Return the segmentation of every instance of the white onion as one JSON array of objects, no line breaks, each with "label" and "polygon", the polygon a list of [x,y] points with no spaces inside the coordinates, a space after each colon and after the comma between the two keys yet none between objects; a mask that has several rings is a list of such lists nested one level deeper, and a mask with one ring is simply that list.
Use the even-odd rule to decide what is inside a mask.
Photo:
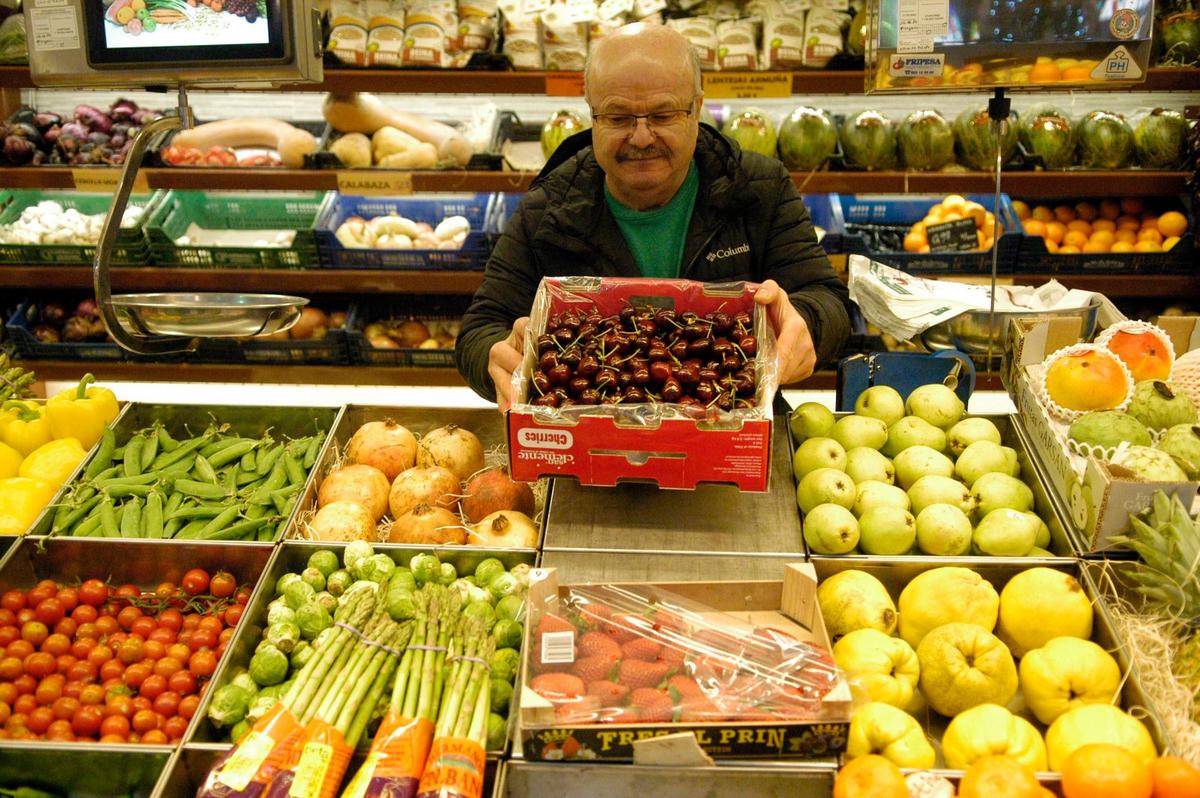
[{"label": "white onion", "polygon": [[460,482],[465,481],[484,467],[484,452],[482,444],[472,432],[453,424],[432,430],[422,437],[419,443],[416,457],[418,466],[440,466],[452,472]]},{"label": "white onion", "polygon": [[347,455],[353,462],[373,466],[382,471],[389,482],[395,478],[399,473],[415,464],[417,444],[415,436],[406,428],[390,420],[368,422],[360,427],[351,438],[347,450]]},{"label": "white onion", "polygon": [[446,469],[435,466],[429,467],[417,466],[401,472],[392,483],[387,501],[393,518],[399,518],[413,508],[421,504],[453,510],[457,502],[457,495],[460,489],[460,483],[453,473]]},{"label": "white onion", "polygon": [[352,464],[335,469],[328,474],[318,490],[317,504],[319,508],[336,501],[350,501],[360,504],[369,511],[376,522],[384,516],[388,509],[389,481],[382,471],[372,466],[360,464]]}]

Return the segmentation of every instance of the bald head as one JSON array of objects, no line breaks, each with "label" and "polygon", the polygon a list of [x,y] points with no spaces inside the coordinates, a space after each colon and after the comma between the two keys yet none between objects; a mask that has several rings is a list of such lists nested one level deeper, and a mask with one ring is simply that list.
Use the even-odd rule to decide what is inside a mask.
[{"label": "bald head", "polygon": [[604,38],[591,49],[585,68],[585,95],[589,103],[594,106],[603,98],[595,96],[595,88],[602,87],[614,78],[618,79],[625,75],[638,75],[661,82],[664,86],[681,86],[698,96],[702,88],[700,62],[690,42],[676,30],[662,25],[637,22],[627,25]]}]

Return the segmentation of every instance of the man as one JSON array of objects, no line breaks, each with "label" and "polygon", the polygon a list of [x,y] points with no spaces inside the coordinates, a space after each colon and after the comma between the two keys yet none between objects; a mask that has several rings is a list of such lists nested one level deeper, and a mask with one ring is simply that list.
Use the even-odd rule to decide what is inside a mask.
[{"label": "man", "polygon": [[780,384],[795,382],[811,374],[817,363],[834,360],[849,334],[848,292],[834,274],[816,239],[809,215],[783,166],[776,160],[744,152],[698,120],[702,99],[699,65],[688,41],[673,29],[637,23],[621,29],[594,46],[585,75],[585,95],[592,112],[594,127],[563,142],[530,188],[490,257],[482,284],[463,320],[455,351],[458,368],[474,391],[508,409],[511,373],[520,366],[529,312],[541,277],[585,275],[680,278],[712,282],[746,280],[762,283],[754,301],[767,307],[778,341]]}]

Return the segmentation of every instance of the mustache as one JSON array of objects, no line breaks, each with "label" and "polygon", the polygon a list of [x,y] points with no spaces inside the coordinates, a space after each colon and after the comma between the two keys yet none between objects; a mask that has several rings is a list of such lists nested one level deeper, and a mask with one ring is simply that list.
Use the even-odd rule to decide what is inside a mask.
[{"label": "mustache", "polygon": [[658,146],[652,146],[647,148],[629,147],[624,147],[617,153],[616,158],[617,162],[622,162],[636,160],[644,160],[659,157],[667,157],[668,153],[662,148]]}]

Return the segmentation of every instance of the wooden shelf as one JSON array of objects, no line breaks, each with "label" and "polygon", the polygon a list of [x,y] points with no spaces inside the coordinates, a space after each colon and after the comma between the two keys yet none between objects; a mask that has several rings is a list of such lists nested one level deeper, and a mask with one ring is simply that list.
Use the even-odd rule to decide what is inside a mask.
[{"label": "wooden shelf", "polygon": [[86,371],[94,374],[99,381],[203,382],[259,384],[332,385],[439,386],[462,387],[465,383],[454,368],[394,368],[357,365],[329,366],[184,363],[158,363],[79,361],[45,361],[23,360],[21,366],[34,370],[41,380],[74,380]]},{"label": "wooden shelf", "polygon": [[[1001,180],[1004,192],[1019,197],[1098,196],[1155,196],[1183,194],[1187,172],[1177,171],[1130,170],[1115,171],[1005,172]],[[792,172],[793,181],[802,193],[990,193],[995,185],[991,174],[980,172],[847,172],[825,171],[808,173]],[[143,169],[151,189],[236,191],[259,190],[286,191],[328,191],[337,190],[337,172],[329,170],[260,169],[183,167]],[[528,172],[442,171],[403,172],[411,177],[413,192],[525,192],[536,174]],[[74,189],[72,170],[62,167],[0,168],[0,186],[12,188]]]},{"label": "wooden shelf", "polygon": [[[348,92],[368,88],[375,93],[454,93],[499,95],[508,94],[540,95],[546,93],[546,71],[413,70],[383,69],[326,68],[321,84],[296,84],[282,87],[282,91],[307,92]],[[860,70],[835,71],[808,70],[793,72],[792,93],[797,95],[842,94],[862,94],[864,90],[864,73]],[[1038,85],[1035,91],[1147,91],[1196,90],[1200,83],[1200,69],[1180,68],[1151,68],[1144,83],[1131,86],[1082,88],[1076,87],[1057,89],[1050,85]],[[2,66],[0,70],[0,88],[34,88],[27,66]]]},{"label": "wooden shelf", "polygon": [[[280,292],[304,295],[315,294],[473,294],[482,282],[483,273],[470,271],[407,271],[322,269],[300,270],[145,268],[115,268],[111,270],[113,289],[119,291],[144,292],[190,290],[201,291],[224,291],[234,287],[245,292]],[[90,289],[93,285],[91,267],[31,265],[27,266],[0,266],[0,289]]]}]

